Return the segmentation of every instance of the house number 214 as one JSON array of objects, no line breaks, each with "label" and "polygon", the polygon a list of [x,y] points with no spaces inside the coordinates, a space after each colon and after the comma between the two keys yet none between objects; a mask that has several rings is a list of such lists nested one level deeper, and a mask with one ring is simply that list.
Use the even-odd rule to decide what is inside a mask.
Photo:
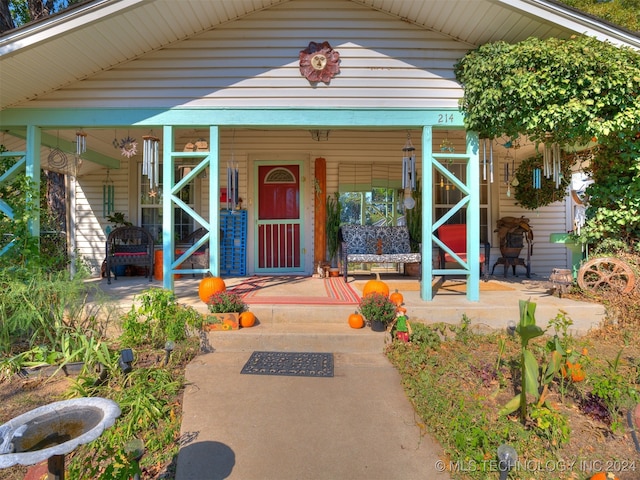
[{"label": "house number 214", "polygon": [[453,123],[454,121],[454,115],[452,114],[439,114],[438,117],[438,123],[441,124],[446,124]]}]

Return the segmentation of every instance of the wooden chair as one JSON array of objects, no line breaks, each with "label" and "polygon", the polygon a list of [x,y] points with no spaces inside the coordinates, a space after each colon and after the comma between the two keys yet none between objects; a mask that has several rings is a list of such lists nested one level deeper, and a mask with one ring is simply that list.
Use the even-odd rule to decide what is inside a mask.
[{"label": "wooden chair", "polygon": [[146,267],[146,275],[152,282],[154,255],[154,241],[152,235],[145,229],[141,227],[131,226],[124,226],[113,229],[109,234],[106,243],[106,271],[107,283],[111,285],[111,273],[117,281],[116,267],[124,265],[136,265]]},{"label": "wooden chair", "polygon": [[[437,230],[437,236],[450,250],[467,263],[466,224],[446,224],[441,226]],[[488,270],[489,253],[490,245],[487,243],[480,245],[484,247],[484,252],[480,253],[478,261],[480,262],[480,271],[486,281],[487,280]],[[440,269],[446,269],[446,263],[453,262],[457,262],[454,257],[443,249],[439,248]]]}]

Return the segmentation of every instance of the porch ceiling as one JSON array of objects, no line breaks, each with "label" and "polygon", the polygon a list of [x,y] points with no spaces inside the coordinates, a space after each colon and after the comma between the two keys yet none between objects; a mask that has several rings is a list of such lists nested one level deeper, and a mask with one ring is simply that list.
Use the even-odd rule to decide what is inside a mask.
[{"label": "porch ceiling", "polygon": [[[261,10],[290,2],[317,1],[313,0],[179,0],[93,0],[80,3],[69,10],[4,34],[0,39],[0,110],[20,104],[172,44]],[[430,30],[439,32],[468,44],[470,49],[487,42],[501,40],[517,42],[532,36],[544,38],[552,36],[562,37],[583,32],[616,42],[629,44],[640,48],[639,38],[549,0],[346,0],[377,10]]]}]

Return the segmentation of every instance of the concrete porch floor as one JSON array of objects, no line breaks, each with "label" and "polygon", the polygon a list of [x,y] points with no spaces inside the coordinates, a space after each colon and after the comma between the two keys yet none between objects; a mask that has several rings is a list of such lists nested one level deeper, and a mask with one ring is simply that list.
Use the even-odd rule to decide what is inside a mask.
[{"label": "concrete porch floor", "polygon": [[[551,283],[545,278],[536,278],[491,276],[488,282],[481,282],[479,302],[469,302],[464,292],[434,286],[435,295],[431,302],[423,301],[420,297],[418,280],[391,274],[381,276],[382,280],[388,282],[392,290],[396,288],[403,294],[409,320],[413,322],[459,324],[465,314],[470,320],[472,327],[483,332],[506,328],[509,321],[519,322],[519,300],[529,300],[537,304],[536,313],[537,324],[543,328],[561,311],[566,313],[574,323],[569,332],[575,335],[581,335],[600,325],[605,318],[605,310],[601,304],[578,301],[553,295]],[[314,325],[318,329],[342,326],[348,331],[347,318],[356,309],[357,305],[261,305],[248,305],[256,315],[262,328],[276,328],[286,325],[287,329]],[[161,288],[163,283],[154,279],[151,283],[144,277],[120,277],[107,286],[106,279],[94,279],[106,295],[114,300],[121,310],[127,311],[134,301],[134,297],[150,287]],[[290,284],[286,282],[265,288],[259,295],[274,296],[316,295],[323,280],[309,277]],[[179,302],[193,307],[204,314],[207,306],[198,298],[198,288],[200,277],[184,276],[175,280],[174,289]],[[356,292],[361,293],[362,284],[374,277],[367,275],[350,276],[348,282]],[[240,277],[224,278],[228,289],[244,281]],[[464,279],[451,279],[447,277],[445,285],[464,286]]]}]

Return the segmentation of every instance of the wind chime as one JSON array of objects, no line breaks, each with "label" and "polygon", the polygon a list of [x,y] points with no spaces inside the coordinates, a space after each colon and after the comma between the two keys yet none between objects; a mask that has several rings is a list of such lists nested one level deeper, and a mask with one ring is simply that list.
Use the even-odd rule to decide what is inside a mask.
[{"label": "wind chime", "polygon": [[76,155],[79,156],[86,152],[86,139],[87,135],[84,131],[80,130],[79,130],[77,131],[76,132]]},{"label": "wind chime", "polygon": [[231,160],[227,167],[227,210],[235,210],[239,200],[239,170],[235,161],[235,129],[233,132]]},{"label": "wind chime", "polygon": [[[482,144],[483,158],[483,180],[486,181],[487,179],[487,172],[489,175],[489,179],[492,184],[493,182],[494,172],[493,149],[493,140],[489,138],[481,138],[480,143]],[[488,145],[489,156],[487,158],[487,143]]]},{"label": "wind chime", "polygon": [[152,191],[159,185],[159,138],[155,137],[152,133],[143,137],[143,155],[142,174],[148,177],[150,190]]},{"label": "wind chime", "polygon": [[407,132],[407,139],[403,149],[403,161],[402,166],[403,170],[402,175],[402,185],[404,192],[404,205],[406,209],[411,209],[415,207],[415,201],[412,196],[412,192],[416,187],[416,175],[415,152],[415,148],[411,141],[410,134]]},{"label": "wind chime", "polygon": [[[517,140],[514,142],[511,138],[504,143],[504,147],[506,148],[505,163],[505,175],[504,180],[507,187],[506,196],[511,198],[511,186],[516,187],[520,184],[516,176],[516,157],[517,151],[520,146]],[[514,155],[512,159],[510,152],[513,147]]]},{"label": "wind chime", "polygon": [[536,173],[534,170],[534,188],[541,189],[540,175],[543,174],[547,179],[552,178],[557,190],[561,184],[562,178],[561,153],[560,144],[551,141],[551,134],[547,133],[545,137],[546,141],[544,145],[543,158],[543,166],[542,173],[538,172],[536,184]]},{"label": "wind chime", "polygon": [[114,211],[114,204],[115,190],[114,183],[110,177],[110,170],[107,170],[107,176],[103,184],[103,211],[104,219],[111,215]]},{"label": "wind chime", "polygon": [[227,185],[228,189],[227,196],[227,209],[231,210],[235,210],[239,200],[238,192],[239,184],[239,171],[236,165],[234,165],[232,160],[232,163],[228,165],[227,170]]},{"label": "wind chime", "polygon": [[76,132],[76,145],[75,166],[74,164],[75,170],[73,171],[73,175],[77,175],[80,168],[82,164],[82,160],[81,155],[86,152],[86,141],[87,135],[82,129],[77,131]]}]

